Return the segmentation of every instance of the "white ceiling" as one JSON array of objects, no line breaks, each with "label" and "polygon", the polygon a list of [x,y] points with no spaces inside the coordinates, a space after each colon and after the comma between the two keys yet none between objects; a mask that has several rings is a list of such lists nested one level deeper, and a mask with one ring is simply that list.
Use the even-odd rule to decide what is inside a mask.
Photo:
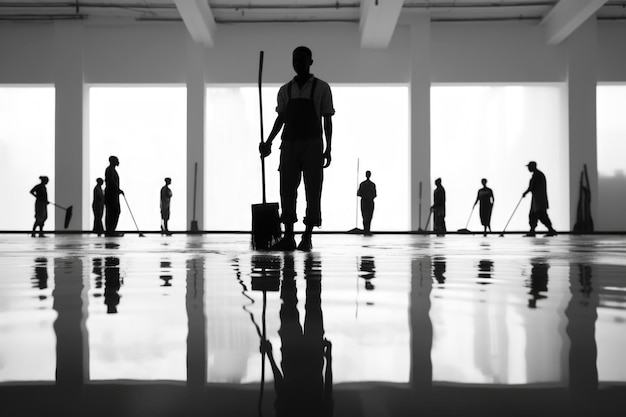
[{"label": "white ceiling", "polygon": [[529,0],[497,0],[491,1],[457,0],[453,1],[435,0],[424,1],[410,0],[200,0],[96,0],[64,1],[37,1],[33,0],[13,1],[0,0],[0,23],[47,20],[77,20],[96,21],[110,19],[128,22],[161,21],[184,21],[194,40],[209,47],[213,46],[212,35],[219,25],[236,23],[241,24],[261,22],[275,23],[282,22],[350,22],[360,25],[362,47],[383,48],[387,46],[396,24],[416,14],[427,14],[432,21],[437,22],[512,20],[527,20],[545,24],[547,43],[558,43],[589,17],[606,20],[626,20],[626,1],[586,0],[533,1]]}]

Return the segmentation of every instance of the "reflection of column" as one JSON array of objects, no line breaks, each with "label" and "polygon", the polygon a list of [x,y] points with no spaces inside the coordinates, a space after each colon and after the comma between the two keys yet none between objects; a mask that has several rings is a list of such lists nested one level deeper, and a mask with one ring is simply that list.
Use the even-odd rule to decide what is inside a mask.
[{"label": "reflection of column", "polygon": [[55,286],[53,292],[53,308],[57,314],[57,318],[54,323],[54,328],[57,340],[56,349],[57,362],[56,371],[56,380],[57,386],[70,391],[81,390],[84,382],[89,379],[89,355],[87,330],[85,326],[87,305],[86,287],[84,289],[82,262],[78,257],[56,258],[54,264],[54,276]]},{"label": "reflection of column", "polygon": [[570,268],[570,283],[571,299],[565,311],[568,322],[566,329],[567,334],[570,340],[569,365],[569,379],[570,391],[573,396],[579,396],[595,392],[598,387],[597,356],[597,348],[595,338],[595,324],[597,319],[598,295],[597,289],[593,288],[592,265],[572,264]]},{"label": "reflection of column", "polygon": [[206,320],[204,313],[204,263],[203,258],[195,258],[187,260],[187,282],[186,305],[188,320],[187,355],[187,382],[188,386],[195,389],[199,389],[203,387],[207,379]]},{"label": "reflection of column", "polygon": [[412,279],[410,313],[411,335],[411,382],[414,393],[428,395],[432,386],[432,370],[431,353],[433,337],[433,329],[429,314],[431,305],[430,298],[432,287],[431,262],[429,258],[425,258],[420,260],[413,260],[411,265]]}]

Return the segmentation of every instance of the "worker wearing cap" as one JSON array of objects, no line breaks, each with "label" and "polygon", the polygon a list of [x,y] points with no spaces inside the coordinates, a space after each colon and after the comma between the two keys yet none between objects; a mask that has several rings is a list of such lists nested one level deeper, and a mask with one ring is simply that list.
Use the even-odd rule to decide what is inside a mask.
[{"label": "worker wearing cap", "polygon": [[531,206],[529,214],[529,220],[530,230],[525,236],[536,236],[535,229],[540,220],[548,229],[546,236],[554,236],[558,234],[553,227],[550,219],[547,213],[549,206],[548,201],[546,179],[544,174],[538,169],[535,161],[531,161],[526,165],[529,171],[533,174],[529,183],[528,189],[524,192],[522,197],[525,197],[530,191],[532,194]]}]

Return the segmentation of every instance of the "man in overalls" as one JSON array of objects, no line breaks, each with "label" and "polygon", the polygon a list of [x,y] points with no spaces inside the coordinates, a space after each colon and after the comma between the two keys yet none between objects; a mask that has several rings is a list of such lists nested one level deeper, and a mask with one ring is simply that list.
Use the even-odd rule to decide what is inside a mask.
[{"label": "man in overalls", "polygon": [[[301,45],[293,51],[292,60],[296,76],[289,82],[281,87],[278,94],[277,117],[267,141],[260,144],[259,149],[262,157],[268,156],[271,152],[272,142],[282,128],[280,166],[281,220],[285,228],[283,238],[270,249],[277,250],[296,250],[294,224],[297,220],[296,209],[297,190],[303,176],[307,205],[304,223],[306,227],[300,243],[297,248],[304,251],[310,251],[312,247],[311,236],[313,227],[321,225],[321,196],[323,177],[323,169],[329,166],[331,162],[332,118],[334,111],[330,86],[325,82],[313,76],[309,71],[313,62],[311,50]],[[326,139],[326,147],[324,151],[323,135]]]}]

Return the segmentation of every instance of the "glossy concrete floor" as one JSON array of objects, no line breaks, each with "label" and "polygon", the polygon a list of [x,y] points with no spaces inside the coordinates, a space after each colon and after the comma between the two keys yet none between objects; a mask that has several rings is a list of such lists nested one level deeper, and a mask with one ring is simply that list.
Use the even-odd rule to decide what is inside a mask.
[{"label": "glossy concrete floor", "polygon": [[315,235],[312,253],[259,252],[251,250],[248,234],[156,235],[103,238],[87,235],[60,235],[37,238],[19,234],[0,234],[0,408],[2,415],[153,416],[413,416],[620,415],[626,408],[626,236],[572,236],[526,238],[519,235],[451,235],[445,236],[389,234],[366,236],[343,234]]}]

